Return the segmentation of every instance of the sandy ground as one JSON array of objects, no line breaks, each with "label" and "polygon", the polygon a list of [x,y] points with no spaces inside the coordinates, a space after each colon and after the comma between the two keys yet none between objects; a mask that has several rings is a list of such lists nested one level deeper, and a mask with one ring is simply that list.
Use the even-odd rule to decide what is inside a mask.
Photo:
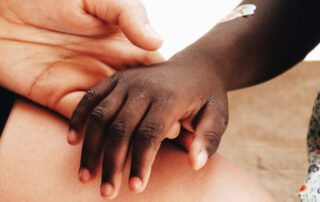
[{"label": "sandy ground", "polygon": [[232,161],[246,170],[266,187],[277,200],[282,202],[291,201],[299,201],[297,193],[305,178],[307,169],[307,155],[306,138],[309,119],[316,94],[320,85],[320,62],[303,62],[287,72],[273,80],[260,85],[229,93],[230,117],[230,124],[223,138],[219,151]]}]

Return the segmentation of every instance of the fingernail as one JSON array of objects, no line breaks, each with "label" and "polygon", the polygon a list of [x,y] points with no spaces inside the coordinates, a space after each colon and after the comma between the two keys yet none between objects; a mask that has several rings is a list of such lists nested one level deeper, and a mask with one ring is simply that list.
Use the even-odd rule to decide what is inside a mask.
[{"label": "fingernail", "polygon": [[114,189],[113,185],[110,184],[110,183],[106,183],[102,185],[100,191],[102,196],[104,197],[108,197],[112,196]]},{"label": "fingernail", "polygon": [[208,159],[208,155],[206,151],[205,150],[201,150],[201,152],[197,155],[196,159],[197,157],[196,161],[197,162],[196,164],[196,168],[194,169],[198,170],[203,167],[206,163]]},{"label": "fingernail", "polygon": [[79,175],[78,176],[80,181],[84,183],[89,181],[91,177],[90,171],[89,170],[85,168],[81,168],[79,172]]},{"label": "fingernail", "polygon": [[155,31],[149,23],[145,25],[145,29],[149,35],[150,37],[158,39],[162,41],[162,39],[160,35]]},{"label": "fingernail", "polygon": [[142,180],[140,178],[136,177],[132,177],[130,180],[130,181],[129,185],[131,190],[137,192],[141,190],[142,188]]},{"label": "fingernail", "polygon": [[67,140],[70,144],[75,143],[77,141],[78,137],[77,133],[74,131],[76,130],[70,129],[68,133]]}]

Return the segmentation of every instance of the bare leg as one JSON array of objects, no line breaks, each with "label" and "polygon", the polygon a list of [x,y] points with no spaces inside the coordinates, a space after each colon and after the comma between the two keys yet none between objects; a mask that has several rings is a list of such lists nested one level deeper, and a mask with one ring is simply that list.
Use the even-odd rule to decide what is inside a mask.
[{"label": "bare leg", "polygon": [[[15,105],[0,142],[0,201],[11,202],[23,201],[38,202],[51,202],[55,201],[64,202],[75,201],[79,202],[86,201],[107,201],[100,197],[100,172],[95,181],[85,185],[81,184],[78,180],[77,175],[79,164],[81,146],[72,147],[66,143],[67,122],[56,115],[24,101],[18,101]],[[151,202],[182,202],[241,201],[273,201],[269,195],[250,177],[218,154],[213,157],[205,167],[199,171],[193,171],[188,164],[187,154],[170,144],[166,143],[162,146],[153,167],[150,182],[144,192],[139,194],[131,193],[127,185],[129,168],[127,166],[121,190],[118,197],[113,201],[136,202]]]}]

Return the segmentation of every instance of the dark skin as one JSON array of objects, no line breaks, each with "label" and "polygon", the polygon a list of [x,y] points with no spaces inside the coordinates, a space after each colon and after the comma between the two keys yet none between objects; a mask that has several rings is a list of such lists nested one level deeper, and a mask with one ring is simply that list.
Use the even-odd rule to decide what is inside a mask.
[{"label": "dark skin", "polygon": [[132,148],[131,170],[129,184],[132,191],[141,192],[145,187],[149,177],[153,161],[162,141],[168,137],[177,137],[172,135],[175,124],[179,122],[195,135],[188,151],[192,167],[199,170],[204,164],[206,159],[216,152],[221,138],[227,126],[228,116],[227,91],[257,84],[270,79],[284,72],[303,59],[309,51],[319,43],[320,32],[317,20],[317,10],[320,5],[319,1],[285,0],[257,0],[251,1],[247,0],[240,4],[254,3],[257,8],[254,15],[239,18],[219,24],[195,43],[178,53],[167,62],[152,66],[121,71],[89,90],[80,103],[74,113],[70,123],[70,131],[78,136],[73,143],[79,142],[84,125],[88,121],[84,139],[81,162],[81,170],[86,169],[90,175],[84,181],[91,179],[95,175],[99,162],[100,157],[103,156],[102,186],[101,193],[104,197],[114,198],[119,190],[122,172],[130,149]]}]

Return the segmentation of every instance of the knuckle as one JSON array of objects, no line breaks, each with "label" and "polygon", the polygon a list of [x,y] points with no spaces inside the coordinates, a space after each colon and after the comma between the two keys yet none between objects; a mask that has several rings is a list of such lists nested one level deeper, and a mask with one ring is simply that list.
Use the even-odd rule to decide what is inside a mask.
[{"label": "knuckle", "polygon": [[221,135],[217,132],[212,130],[207,130],[203,132],[203,136],[204,136],[211,141],[211,140],[214,141],[218,139],[220,139]]},{"label": "knuckle", "polygon": [[92,112],[91,111],[91,115],[90,118],[95,121],[103,122],[107,120],[108,118],[107,111],[108,110],[104,107],[97,106],[99,107],[94,108]]},{"label": "knuckle", "polygon": [[208,150],[209,154],[213,154],[217,149],[220,143],[221,139],[221,137],[222,135],[214,131],[210,130],[209,131],[205,131],[203,132],[203,136],[205,137],[208,142],[209,145]]},{"label": "knuckle", "polygon": [[139,129],[137,134],[139,138],[147,140],[155,140],[159,139],[160,134],[162,134],[164,127],[162,123],[161,122],[151,121],[146,121],[143,126]]},{"label": "knuckle", "polygon": [[122,139],[123,138],[127,137],[129,134],[129,127],[127,123],[123,121],[115,121],[110,127],[110,134],[114,137]]},{"label": "knuckle", "polygon": [[95,88],[90,88],[85,94],[83,98],[84,101],[88,101],[92,99],[96,94],[96,92]]}]

